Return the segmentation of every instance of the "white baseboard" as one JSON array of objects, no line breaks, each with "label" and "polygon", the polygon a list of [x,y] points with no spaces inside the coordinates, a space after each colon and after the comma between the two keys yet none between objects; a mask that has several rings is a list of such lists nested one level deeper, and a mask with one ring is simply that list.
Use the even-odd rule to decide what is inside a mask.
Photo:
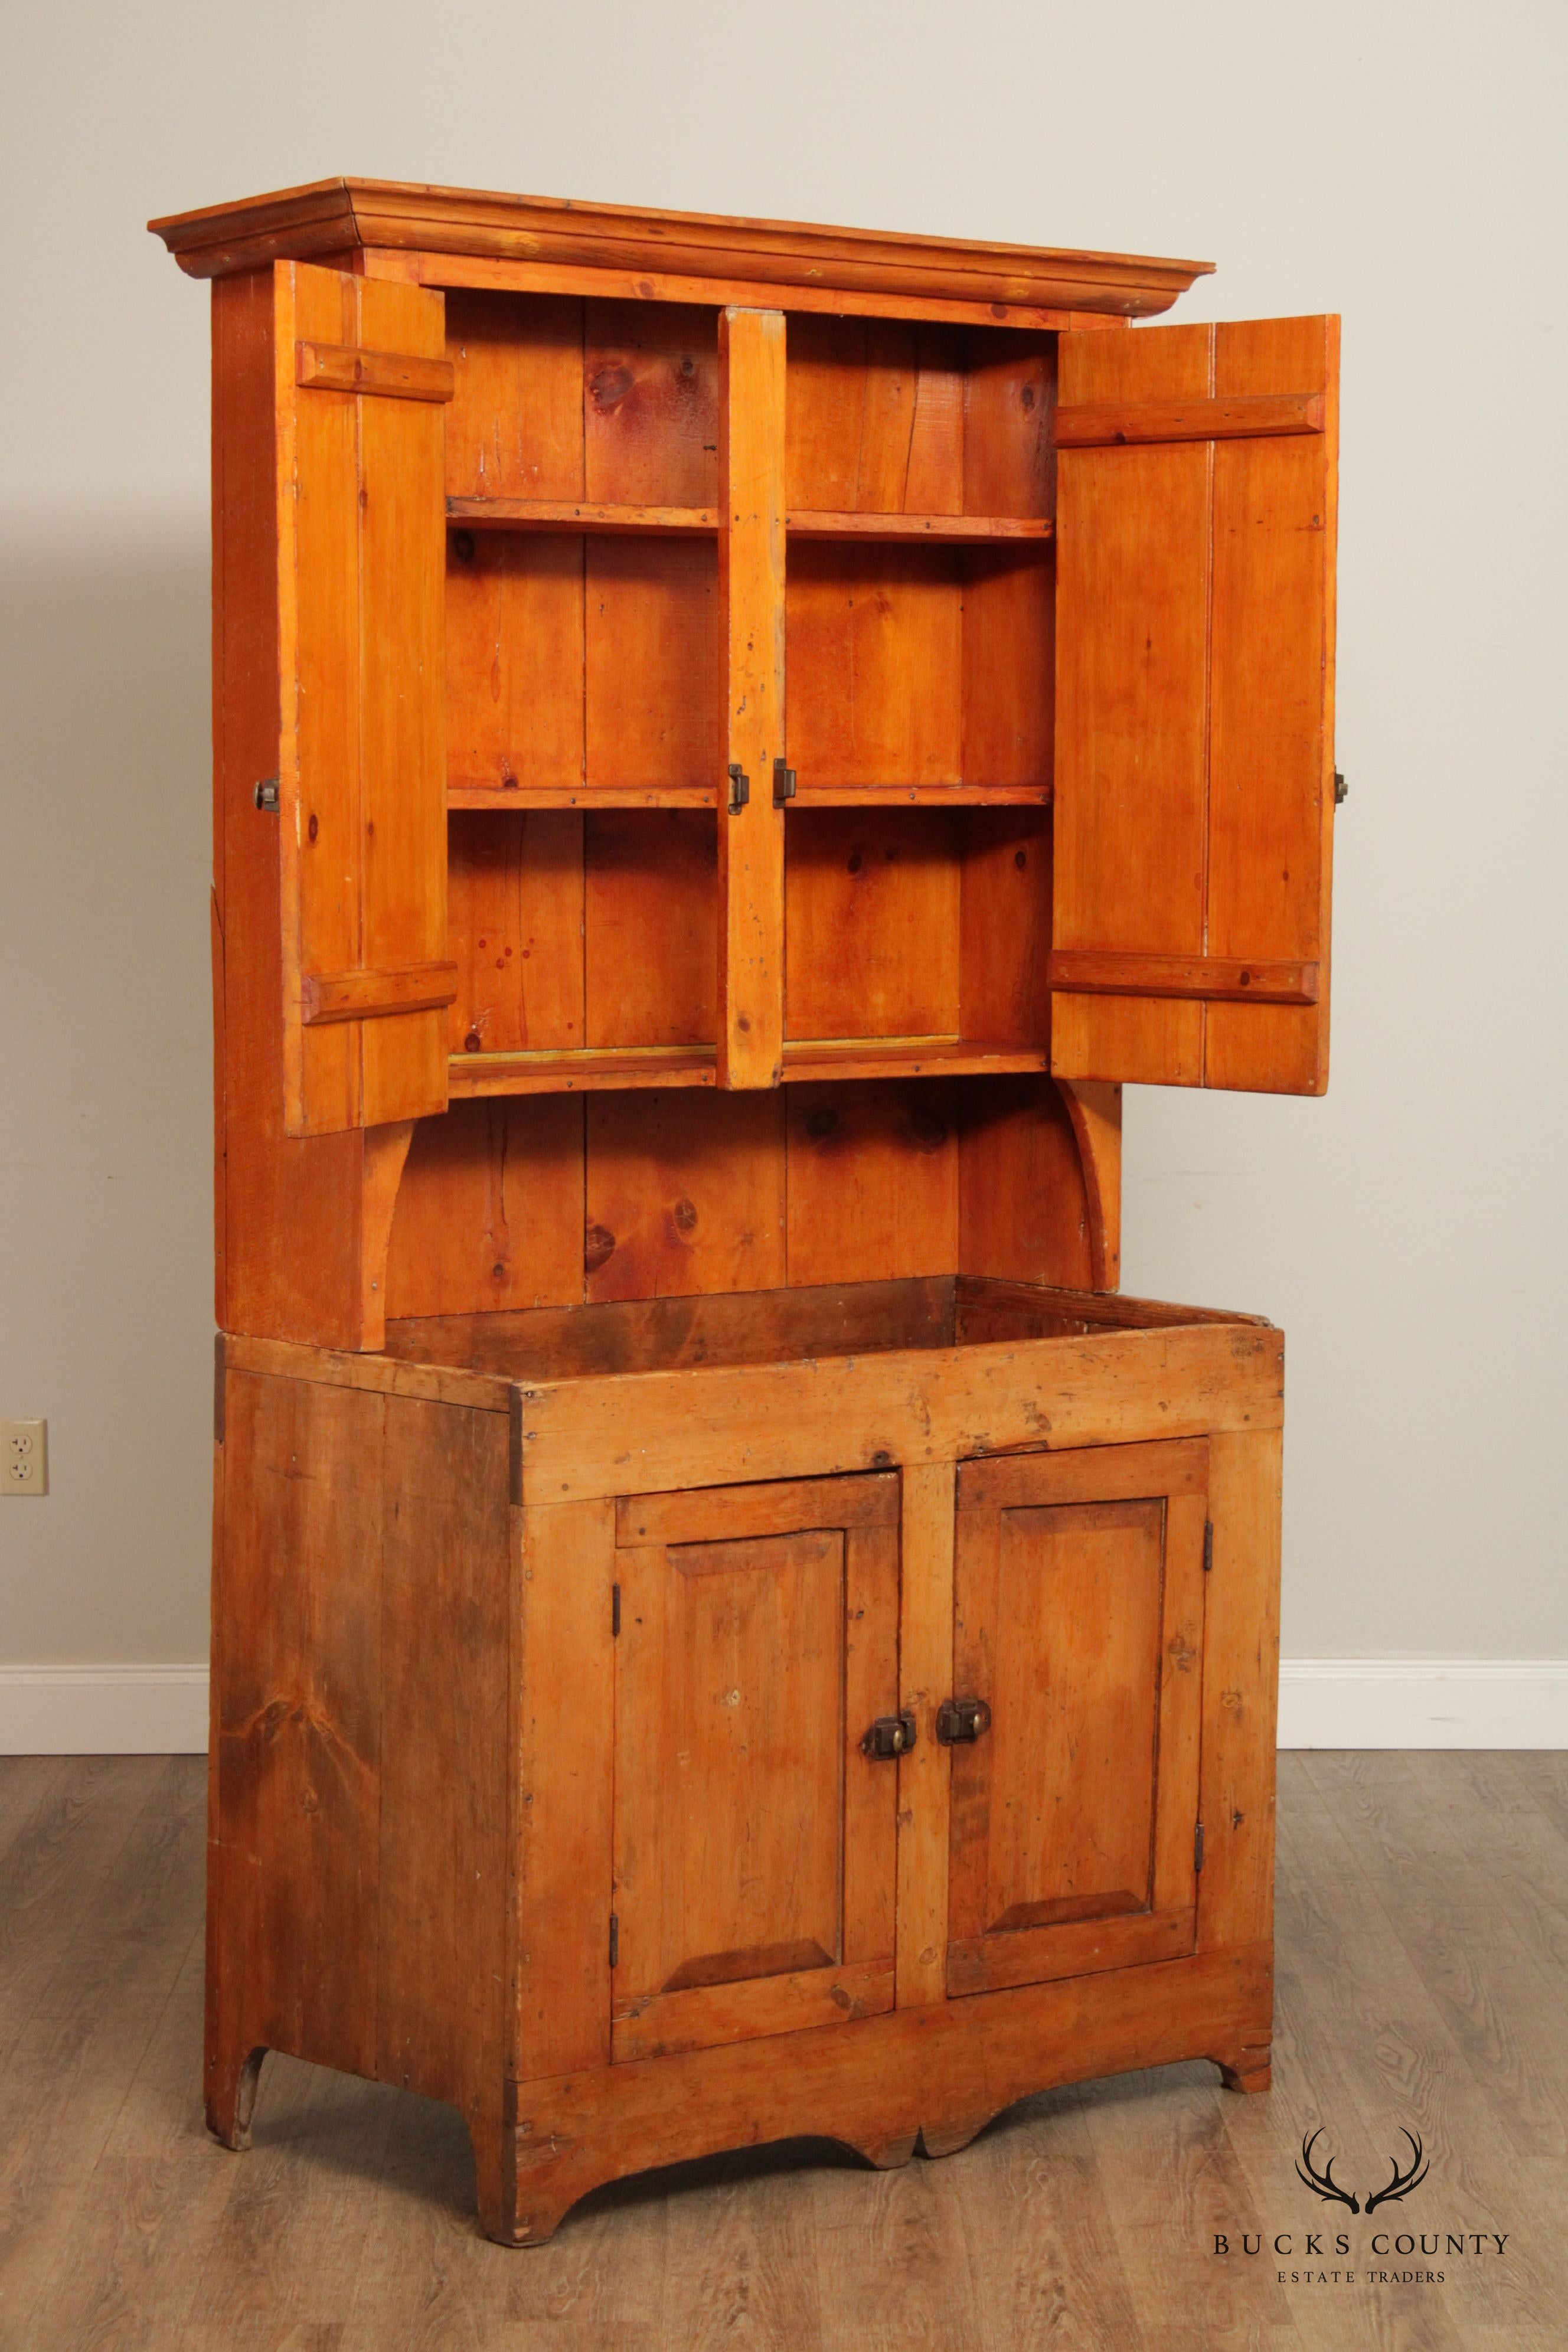
[{"label": "white baseboard", "polygon": [[[1283,1660],[1280,1671],[1279,1745],[1284,1748],[1568,1749],[1568,1661],[1373,1658]],[[202,1753],[207,1746],[207,1668],[192,1665],[0,1666],[0,1755]]]},{"label": "white baseboard", "polygon": [[0,1665],[0,1755],[80,1755],[205,1753],[208,1744],[208,1668],[204,1663],[174,1665]]},{"label": "white baseboard", "polygon": [[1392,1658],[1281,1660],[1278,1744],[1282,1748],[1484,1749],[1568,1749],[1568,1661]]}]

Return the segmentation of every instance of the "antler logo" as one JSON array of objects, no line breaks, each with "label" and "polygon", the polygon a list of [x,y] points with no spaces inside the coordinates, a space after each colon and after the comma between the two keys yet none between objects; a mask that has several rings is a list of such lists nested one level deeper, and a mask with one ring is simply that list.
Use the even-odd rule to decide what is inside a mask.
[{"label": "antler logo", "polygon": [[1388,2186],[1365,2200],[1365,2212],[1370,2215],[1378,2205],[1402,2199],[1425,2179],[1427,2168],[1423,2158],[1423,2149],[1421,2140],[1407,2130],[1403,2133],[1412,2149],[1412,2160],[1408,2170],[1402,2173],[1398,2161],[1391,2158],[1392,2177]]},{"label": "antler logo", "polygon": [[[1378,2206],[1403,2199],[1425,2179],[1427,2168],[1421,2140],[1406,2129],[1404,2133],[1413,2155],[1408,2168],[1402,2170],[1398,2160],[1391,2160],[1392,2175],[1389,2184],[1365,2198],[1364,2210],[1369,2216]],[[1331,2158],[1320,2172],[1312,2162],[1312,2150],[1322,2131],[1321,2127],[1304,2138],[1300,2158],[1296,2167],[1298,2177],[1322,2200],[1344,2204],[1354,2214],[1364,2210],[1355,2195],[1331,2180]]]},{"label": "antler logo", "polygon": [[1321,2127],[1303,2139],[1301,2158],[1296,2168],[1299,2179],[1326,2201],[1336,2201],[1347,2206],[1352,2213],[1360,2213],[1361,2208],[1357,2196],[1331,2181],[1331,2158],[1321,2174],[1312,2166],[1311,2150],[1321,2133]]}]

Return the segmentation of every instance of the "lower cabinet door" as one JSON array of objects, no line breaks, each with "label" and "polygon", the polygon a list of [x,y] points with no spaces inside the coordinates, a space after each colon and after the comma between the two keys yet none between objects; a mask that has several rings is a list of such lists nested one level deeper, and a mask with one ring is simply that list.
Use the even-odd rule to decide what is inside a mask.
[{"label": "lower cabinet door", "polygon": [[1201,1440],[996,1458],[961,1465],[957,1494],[954,1696],[989,1707],[952,1727],[975,1732],[952,1745],[948,1993],[960,1995],[1178,1956],[1194,1949],[1208,1446]]},{"label": "lower cabinet door", "polygon": [[892,2007],[899,1735],[885,1728],[868,1755],[861,1745],[878,1718],[894,1718],[898,1706],[899,1479],[895,1472],[632,1497],[617,1505],[612,2059],[628,2060],[852,2019]]}]

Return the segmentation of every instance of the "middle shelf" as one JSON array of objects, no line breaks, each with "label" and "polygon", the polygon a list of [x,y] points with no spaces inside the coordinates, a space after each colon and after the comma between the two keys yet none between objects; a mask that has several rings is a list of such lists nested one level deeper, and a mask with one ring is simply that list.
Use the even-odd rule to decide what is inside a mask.
[{"label": "middle shelf", "polygon": [[[532,499],[500,497],[448,497],[447,517],[452,528],[623,536],[645,534],[658,536],[717,535],[720,520],[718,509],[598,501]],[[1053,533],[1049,520],[1025,516],[861,510],[791,510],[784,518],[785,533],[797,539],[945,542],[953,544],[1047,541]]]},{"label": "middle shelf", "polygon": [[[535,784],[516,782],[496,784],[458,782],[447,785],[447,803],[451,811],[516,813],[542,810],[715,809],[723,796],[716,784],[676,783],[657,786]],[[1047,782],[826,783],[798,782],[793,798],[784,803],[786,813],[818,808],[1012,806],[1033,807],[1050,803],[1053,787]]]}]

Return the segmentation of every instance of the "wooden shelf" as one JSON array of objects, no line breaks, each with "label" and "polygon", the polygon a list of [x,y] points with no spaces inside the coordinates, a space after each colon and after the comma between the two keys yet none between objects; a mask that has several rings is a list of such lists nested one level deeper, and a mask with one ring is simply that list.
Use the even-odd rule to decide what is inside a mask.
[{"label": "wooden shelf", "polygon": [[[716,808],[721,797],[719,787],[693,783],[657,787],[623,786],[568,787],[518,784],[504,787],[459,782],[447,785],[447,810],[483,811],[520,814],[531,811]],[[785,811],[815,808],[1012,806],[1032,807],[1050,803],[1054,793],[1048,782],[1024,784],[986,783],[799,785]]]},{"label": "wooden shelf", "polygon": [[858,540],[908,542],[964,543],[1006,541],[1041,542],[1053,537],[1053,523],[1042,518],[915,513],[799,511],[786,515],[786,532],[802,540]]},{"label": "wooden shelf", "polygon": [[488,1096],[647,1087],[712,1087],[715,1083],[715,1059],[712,1046],[684,1047],[597,1048],[452,1055],[449,1061],[449,1092],[453,1100]]},{"label": "wooden shelf", "polygon": [[474,497],[446,499],[448,525],[559,533],[686,535],[717,534],[719,517],[715,509]]},{"label": "wooden shelf", "polygon": [[[712,1046],[684,1046],[457,1054],[448,1060],[452,1099],[542,1093],[715,1086],[716,1066]],[[837,1079],[1035,1072],[1048,1069],[1048,1055],[1043,1048],[949,1038],[800,1040],[785,1043],[783,1078],[789,1084]]]},{"label": "wooden shelf", "polygon": [[1052,802],[1053,787],[1046,782],[1010,784],[957,782],[931,784],[800,784],[785,809],[901,806],[1037,806]]},{"label": "wooden shelf", "polygon": [[447,785],[447,810],[484,810],[515,814],[546,810],[594,810],[715,808],[720,799],[719,786],[694,783],[655,787],[624,786],[566,787],[516,784],[505,787],[458,782]]},{"label": "wooden shelf", "polygon": [[[720,524],[717,509],[470,497],[447,499],[447,521],[452,527],[604,535],[715,536]],[[787,514],[786,533],[801,540],[948,543],[1042,542],[1052,537],[1053,526],[1047,520],[1026,517],[810,510]]]},{"label": "wooden shelf", "polygon": [[789,1083],[835,1078],[868,1078],[924,1075],[965,1075],[1045,1071],[1049,1068],[1049,1053],[1042,1047],[953,1038],[913,1037],[906,1038],[823,1039],[787,1041],[784,1052],[784,1078]]}]

